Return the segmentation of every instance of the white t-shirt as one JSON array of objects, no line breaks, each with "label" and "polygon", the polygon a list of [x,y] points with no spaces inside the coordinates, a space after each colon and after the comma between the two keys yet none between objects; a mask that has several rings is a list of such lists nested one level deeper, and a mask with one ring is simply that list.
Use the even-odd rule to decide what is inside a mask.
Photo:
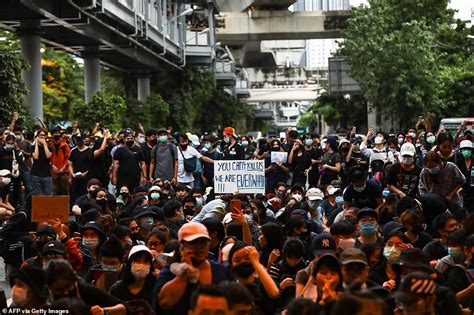
[{"label": "white t-shirt", "polygon": [[178,151],[178,175],[177,182],[182,183],[190,183],[194,181],[193,173],[189,172],[186,172],[184,168],[184,161],[183,156],[184,154],[184,158],[188,159],[194,157],[198,159],[200,159],[202,155],[194,148],[190,146],[189,146],[183,151],[179,146]]}]

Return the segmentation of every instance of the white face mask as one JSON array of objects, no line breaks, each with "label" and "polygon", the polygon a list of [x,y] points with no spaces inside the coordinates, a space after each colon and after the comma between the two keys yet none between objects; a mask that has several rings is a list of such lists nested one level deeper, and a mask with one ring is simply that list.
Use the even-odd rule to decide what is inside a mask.
[{"label": "white face mask", "polygon": [[138,263],[132,262],[131,271],[132,274],[136,279],[141,280],[146,278],[150,271],[150,266],[145,264]]},{"label": "white face mask", "polygon": [[298,194],[293,194],[291,197],[295,199],[296,199],[297,202],[301,202],[302,198],[302,195]]},{"label": "white face mask", "polygon": [[366,183],[364,183],[363,186],[359,186],[359,187],[354,186],[354,190],[357,192],[362,192],[364,191],[366,187]]},{"label": "white face mask", "polygon": [[405,165],[409,165],[413,164],[414,160],[414,158],[412,157],[402,157],[402,163],[407,164]]},{"label": "white face mask", "polygon": [[383,137],[379,136],[377,136],[376,138],[375,136],[374,142],[376,145],[381,144],[382,144],[383,140]]},{"label": "white face mask", "polygon": [[26,304],[27,300],[27,289],[26,287],[22,287],[15,285],[12,289],[12,299],[15,306],[22,307]]}]

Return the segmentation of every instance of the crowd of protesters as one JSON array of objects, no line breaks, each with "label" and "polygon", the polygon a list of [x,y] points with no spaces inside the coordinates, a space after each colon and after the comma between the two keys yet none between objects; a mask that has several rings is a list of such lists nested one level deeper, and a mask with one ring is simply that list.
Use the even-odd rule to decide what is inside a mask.
[{"label": "crowd of protesters", "polygon": [[[0,234],[0,254],[5,263],[6,275],[12,289],[10,308],[26,312],[32,309],[67,310],[68,314],[413,314],[472,314],[474,307],[474,185],[472,161],[472,124],[463,124],[455,134],[442,130],[432,130],[429,121],[420,118],[414,128],[395,134],[370,129],[365,137],[340,128],[335,135],[300,134],[295,130],[287,130],[283,139],[271,135],[260,139],[238,134],[231,126],[218,133],[174,133],[171,129],[125,130],[112,132],[98,124],[94,130],[80,130],[75,127],[47,129],[43,122],[31,130],[24,130],[15,114],[10,125],[0,130],[0,217],[3,222]],[[257,159],[265,161],[266,194],[214,194],[214,161]],[[59,218],[39,223],[31,223],[33,195],[68,195],[70,202],[69,222],[61,222]],[[273,160],[272,152],[286,153],[286,160]]]}]

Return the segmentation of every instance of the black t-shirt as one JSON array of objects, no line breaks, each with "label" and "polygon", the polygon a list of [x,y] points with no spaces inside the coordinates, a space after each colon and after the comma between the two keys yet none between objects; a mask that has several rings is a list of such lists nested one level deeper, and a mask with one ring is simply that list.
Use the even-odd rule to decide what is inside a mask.
[{"label": "black t-shirt", "polygon": [[153,148],[148,146],[148,145],[149,144],[145,143],[140,146],[142,151],[144,160],[146,165],[148,166],[150,165],[151,157],[151,152]]},{"label": "black t-shirt", "polygon": [[[461,266],[453,266],[447,270],[446,285],[452,290],[456,293],[465,289],[470,285],[471,285],[472,281],[469,277],[466,269],[468,268],[472,269],[474,266],[472,265],[468,267],[464,264]],[[466,307],[474,308],[474,297],[472,296],[462,305]]]},{"label": "black t-shirt", "polygon": [[379,186],[375,182],[371,180],[366,180],[366,185],[365,189],[361,192],[357,192],[352,185],[348,185],[344,193],[344,201],[352,203],[352,207],[353,206],[360,208],[368,207],[374,209],[378,207],[376,200],[378,198],[382,198],[382,193]]},{"label": "black t-shirt", "polygon": [[114,155],[114,160],[119,161],[119,165],[117,173],[118,178],[126,181],[127,179],[134,180],[139,179],[141,175],[140,162],[144,160],[143,154],[141,148],[134,146],[130,148],[125,147],[121,147],[117,149]]},{"label": "black t-shirt", "polygon": [[[41,177],[49,177],[51,176],[50,167],[50,159],[46,157],[44,148],[40,145],[38,145],[38,159],[34,159],[33,164],[31,171],[31,175]],[[49,151],[52,152],[52,147],[48,146]]]},{"label": "black t-shirt", "polygon": [[233,144],[235,145],[229,145],[224,148],[223,155],[223,160],[244,160],[245,158],[245,151],[243,147],[238,143]]},{"label": "black t-shirt", "polygon": [[73,165],[73,169],[74,173],[80,172],[83,173],[90,170],[92,164],[93,158],[93,153],[91,149],[89,148],[84,148],[86,149],[82,151],[77,147],[72,150],[70,154],[69,161],[71,161]]},{"label": "black t-shirt", "polygon": [[[336,166],[337,163],[341,163],[341,157],[339,153],[337,152],[326,152],[323,157],[322,165],[326,164],[330,166]],[[321,180],[320,185],[324,186],[328,184],[332,181],[337,179],[339,173],[328,169],[325,169],[323,174],[321,176]]]},{"label": "black t-shirt", "polygon": [[145,282],[145,284],[141,291],[137,294],[132,294],[126,284],[125,285],[121,279],[113,285],[109,290],[109,294],[116,298],[122,300],[120,301],[126,302],[136,300],[143,300],[150,304],[151,307],[152,301],[152,295],[154,283],[150,283],[150,281]]},{"label": "black t-shirt", "polygon": [[400,163],[395,163],[391,168],[389,173],[387,177],[387,184],[394,186],[398,189],[404,192],[406,195],[415,198],[418,194],[418,186],[421,172],[422,168],[416,164],[412,170],[408,171],[401,167]]}]

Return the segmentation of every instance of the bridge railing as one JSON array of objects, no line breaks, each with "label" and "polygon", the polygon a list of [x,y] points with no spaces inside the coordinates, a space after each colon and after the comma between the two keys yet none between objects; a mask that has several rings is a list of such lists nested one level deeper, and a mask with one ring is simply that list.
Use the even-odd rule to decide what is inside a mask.
[{"label": "bridge railing", "polygon": [[208,33],[203,33],[200,31],[195,31],[187,30],[186,33],[186,42],[187,46],[210,46],[210,42],[209,35]]}]

